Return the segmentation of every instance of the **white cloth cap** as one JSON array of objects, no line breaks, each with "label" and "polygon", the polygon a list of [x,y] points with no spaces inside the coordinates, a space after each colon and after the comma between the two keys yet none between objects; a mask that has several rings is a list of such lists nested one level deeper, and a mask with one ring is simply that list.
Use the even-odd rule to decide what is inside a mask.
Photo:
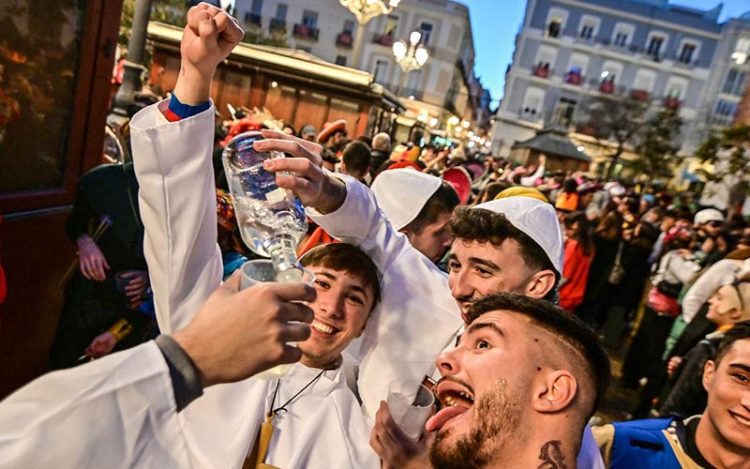
[{"label": "white cloth cap", "polygon": [[552,265],[558,273],[562,274],[564,252],[563,247],[563,237],[555,211],[552,205],[531,197],[523,196],[513,196],[483,203],[474,207],[474,209],[483,209],[498,213],[502,213],[513,226],[527,235],[540,246],[547,255]]},{"label": "white cloth cap", "polygon": [[716,221],[723,222],[724,218],[723,214],[718,210],[710,208],[709,209],[699,210],[695,215],[694,220],[694,224],[699,225],[707,223],[712,221]]},{"label": "white cloth cap", "polygon": [[371,187],[376,197],[378,204],[393,227],[397,230],[401,230],[417,217],[428,200],[438,189],[443,182],[440,178],[408,168],[382,171],[375,179]]}]

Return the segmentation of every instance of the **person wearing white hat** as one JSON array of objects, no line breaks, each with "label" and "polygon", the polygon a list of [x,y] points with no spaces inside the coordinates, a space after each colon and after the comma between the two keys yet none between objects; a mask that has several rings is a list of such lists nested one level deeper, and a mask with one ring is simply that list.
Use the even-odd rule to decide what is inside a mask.
[{"label": "person wearing white hat", "polygon": [[[396,379],[413,384],[414,394],[425,376],[433,373],[435,360],[464,322],[461,317],[473,301],[489,294],[504,291],[517,293],[536,298],[551,297],[562,268],[562,237],[553,206],[529,197],[511,198],[460,211],[454,224],[468,231],[454,240],[450,274],[446,275],[410,244],[407,237],[393,228],[378,207],[373,194],[366,186],[346,176],[329,174],[321,169],[320,146],[278,132],[261,131],[265,138],[254,143],[256,151],[278,150],[287,153],[292,157],[265,161],[264,169],[277,173],[276,181],[280,187],[293,190],[308,209],[308,214],[324,229],[341,240],[358,246],[370,256],[382,274],[382,303],[375,311],[361,339],[361,359],[357,385],[364,413],[373,418],[381,401],[387,396],[389,384]],[[194,122],[203,121],[206,110],[184,120],[168,123],[158,122],[142,133],[144,146],[163,148],[163,139],[174,143],[168,147],[174,160],[190,163],[203,155],[194,155],[196,143],[205,137],[205,132],[180,133]],[[242,411],[242,401],[230,401],[208,394],[202,397],[204,410],[214,408],[228,416],[238,416]],[[207,86],[197,86],[210,81],[211,67],[198,67],[199,81],[192,74],[183,81],[187,86],[192,79],[207,103]],[[184,272],[186,281],[203,282],[202,273]],[[210,179],[210,175],[194,174],[193,184],[200,186]],[[210,252],[180,252],[169,255],[206,257]],[[182,206],[178,204],[165,215],[166,219],[177,217]],[[216,428],[209,428],[217,441],[226,432]],[[205,101],[195,100],[194,107]],[[179,302],[190,298],[174,298]]]},{"label": "person wearing white hat", "polygon": [[694,217],[694,228],[696,231],[700,247],[697,256],[702,266],[707,266],[712,264],[724,257],[728,251],[728,242],[722,234],[722,228],[725,221],[725,216],[719,210],[712,208],[707,208],[697,212]]},{"label": "person wearing white hat", "polygon": [[405,234],[412,246],[434,262],[440,260],[450,246],[452,239],[448,227],[453,209],[460,204],[455,189],[437,177],[407,168],[383,171],[371,185],[379,206],[394,229]]}]

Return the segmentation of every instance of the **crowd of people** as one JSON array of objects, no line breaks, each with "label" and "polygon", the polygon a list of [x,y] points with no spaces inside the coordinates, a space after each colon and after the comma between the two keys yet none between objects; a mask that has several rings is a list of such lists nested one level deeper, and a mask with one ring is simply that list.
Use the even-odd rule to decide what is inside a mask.
[{"label": "crowd of people", "polygon": [[[99,167],[81,179],[78,201],[66,227],[79,252],[79,262],[66,287],[66,301],[51,358],[58,369],[99,359],[39,378],[0,403],[0,465],[33,466],[62,461],[72,466],[355,468],[636,467],[747,467],[750,463],[750,227],[741,216],[697,205],[690,197],[646,184],[602,180],[587,174],[550,171],[544,154],[527,165],[456,148],[394,143],[386,132],[348,140],[346,120],[330,123],[319,129],[270,122],[266,114],[240,113],[219,129],[209,95],[212,73],[243,35],[235,20],[219,9],[204,4],[191,8],[181,45],[182,70],[172,96],[137,113],[130,123],[133,163]],[[221,162],[222,149],[236,134],[258,129],[264,137],[253,144],[255,151],[280,151],[287,157],[265,161],[263,168],[305,205],[310,227],[298,250],[301,265],[314,274],[314,285],[265,283],[240,290],[240,267],[255,256],[241,241]],[[407,434],[386,399],[393,382],[403,383],[411,401],[425,385],[436,397],[436,407],[416,438]],[[634,420],[591,426],[612,375],[609,355],[624,356],[619,383],[638,390],[638,400],[627,411]],[[294,363],[287,374],[271,379],[255,375],[280,363]]]}]

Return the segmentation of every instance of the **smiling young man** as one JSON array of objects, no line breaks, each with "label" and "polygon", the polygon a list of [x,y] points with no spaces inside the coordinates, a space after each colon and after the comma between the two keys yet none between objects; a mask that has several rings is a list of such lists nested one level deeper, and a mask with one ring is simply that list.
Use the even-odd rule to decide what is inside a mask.
[{"label": "smiling young man", "polygon": [[727,331],[717,350],[716,357],[706,363],[701,381],[709,396],[704,413],[683,420],[667,419],[640,420],[616,423],[593,429],[608,467],[615,469],[637,467],[659,467],[663,469],[682,468],[750,468],[750,325],[742,323]]},{"label": "smiling young man", "polygon": [[442,376],[435,389],[443,407],[427,421],[426,429],[437,433],[430,454],[430,465],[422,460],[422,467],[429,466],[440,469],[460,468],[551,467],[559,468],[574,467],[584,427],[595,409],[606,388],[610,373],[609,362],[595,335],[582,323],[548,302],[519,295],[502,293],[488,296],[475,302],[468,311],[467,327],[456,348],[442,354],[436,362]]},{"label": "smiling young man", "polygon": [[[367,255],[352,245],[341,243],[317,247],[300,260],[315,275],[316,298],[308,304],[314,315],[308,340],[297,343],[302,356],[284,377],[272,380],[251,378],[236,383],[212,387],[177,415],[185,445],[195,467],[233,468],[263,464],[279,467],[334,468],[379,467],[379,460],[368,444],[370,426],[346,382],[341,366],[341,351],[361,334],[381,294],[377,269]],[[144,249],[150,269],[160,329],[165,333],[179,328],[193,317],[196,304],[221,282],[222,262],[217,245],[215,195],[211,162],[211,139],[200,138],[213,132],[213,110],[207,97],[213,71],[243,34],[234,20],[219,9],[203,3],[189,10],[181,46],[182,68],[172,99],[145,109],[131,120],[134,162],[140,186],[139,198],[146,233]],[[275,430],[265,437],[272,425]]]}]

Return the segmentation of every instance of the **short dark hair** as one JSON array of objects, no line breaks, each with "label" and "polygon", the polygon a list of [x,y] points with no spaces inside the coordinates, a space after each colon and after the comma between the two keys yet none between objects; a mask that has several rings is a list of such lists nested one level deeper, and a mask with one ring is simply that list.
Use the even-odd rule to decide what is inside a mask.
[{"label": "short dark hair", "polygon": [[604,397],[611,377],[611,369],[609,359],[596,334],[584,323],[580,319],[547,301],[511,293],[497,293],[482,298],[473,303],[468,314],[468,325],[487,312],[503,310],[521,314],[529,318],[533,324],[546,330],[574,350],[593,386],[593,390],[596,394],[587,419],[593,414]]},{"label": "short dark hair", "polygon": [[750,321],[742,321],[737,323],[730,329],[726,331],[717,349],[716,355],[714,359],[715,368],[718,368],[719,364],[721,361],[731,348],[735,342],[739,340],[750,339]]},{"label": "short dark hair", "polygon": [[455,190],[446,182],[442,180],[441,184],[432,196],[427,200],[416,218],[403,228],[418,234],[427,226],[435,222],[442,213],[451,212],[461,203]]},{"label": "short dark hair", "polygon": [[339,271],[343,271],[358,277],[367,285],[372,286],[374,295],[373,308],[379,303],[381,295],[381,289],[378,269],[370,257],[356,246],[345,243],[330,243],[316,246],[301,257],[299,262],[304,266],[319,266]]},{"label": "short dark hair", "polygon": [[[527,265],[543,270],[551,270],[555,273],[556,283],[558,282],[561,274],[554,267],[549,257],[542,248],[528,235],[514,226],[502,213],[497,213],[486,209],[474,208],[458,208],[454,214],[449,227],[454,238],[470,241],[489,242],[497,247],[507,239],[511,239],[519,243],[521,255]],[[554,295],[555,288],[550,290],[550,294]]]},{"label": "short dark hair", "polygon": [[371,150],[367,144],[358,140],[353,140],[343,150],[342,160],[348,171],[363,174],[367,171],[370,166]]}]

